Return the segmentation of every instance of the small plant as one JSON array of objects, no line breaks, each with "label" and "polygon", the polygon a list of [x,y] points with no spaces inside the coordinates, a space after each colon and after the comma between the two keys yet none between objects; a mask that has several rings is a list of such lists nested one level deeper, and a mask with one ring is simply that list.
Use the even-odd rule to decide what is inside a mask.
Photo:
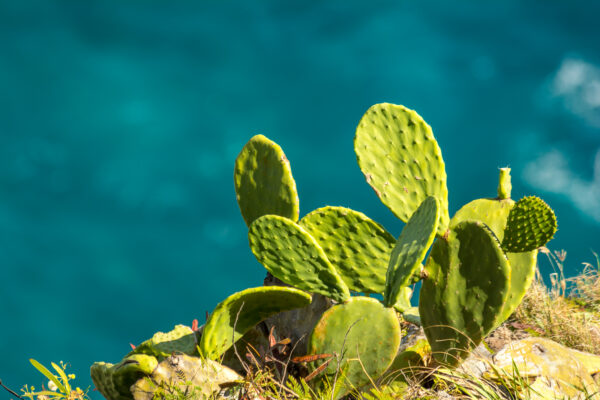
[{"label": "small plant", "polygon": [[76,378],[74,374],[67,374],[65,371],[68,366],[61,361],[58,365],[52,361],[51,366],[57,372],[57,376],[40,363],[33,359],[29,359],[32,365],[49,380],[46,389],[42,384],[42,390],[36,392],[34,386],[25,386],[22,390],[22,396],[31,400],[88,400],[87,392],[78,387],[72,388],[70,381]]}]

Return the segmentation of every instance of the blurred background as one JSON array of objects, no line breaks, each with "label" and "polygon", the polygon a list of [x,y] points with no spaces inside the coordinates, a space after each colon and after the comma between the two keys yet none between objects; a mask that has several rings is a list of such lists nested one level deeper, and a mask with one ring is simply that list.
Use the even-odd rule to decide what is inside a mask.
[{"label": "blurred background", "polygon": [[[542,197],[556,210],[560,228],[549,248],[567,250],[566,273],[569,277],[581,271],[583,262],[594,262],[593,250],[600,252],[600,135],[600,3],[586,1],[554,2],[505,0],[501,2],[387,1],[223,1],[137,2],[115,1],[36,1],[0,2],[0,317],[0,379],[13,389],[46,381],[27,361],[68,362],[79,386],[90,386],[89,367],[94,361],[117,362],[135,344],[178,323],[192,324],[232,292],[261,284],[265,273],[248,249],[245,225],[236,204],[232,178],[234,159],[249,137],[260,132],[280,144],[290,160],[299,191],[302,215],[322,205],[340,205],[362,211],[399,236],[402,225],[367,186],[354,158],[353,137],[358,120],[370,105],[380,102],[399,103],[416,110],[432,126],[446,161],[451,214],[471,199],[496,196],[498,167],[512,167],[514,199],[531,193]],[[553,268],[541,255],[539,264],[545,277]]]}]

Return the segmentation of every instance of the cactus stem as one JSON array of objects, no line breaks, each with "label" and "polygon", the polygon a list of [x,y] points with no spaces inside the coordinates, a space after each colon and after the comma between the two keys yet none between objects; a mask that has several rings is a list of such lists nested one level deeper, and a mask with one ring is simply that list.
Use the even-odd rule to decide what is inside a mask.
[{"label": "cactus stem", "polygon": [[506,167],[504,168],[500,168],[499,178],[498,195],[498,199],[502,200],[506,199],[510,199],[512,187],[511,183],[510,168]]}]

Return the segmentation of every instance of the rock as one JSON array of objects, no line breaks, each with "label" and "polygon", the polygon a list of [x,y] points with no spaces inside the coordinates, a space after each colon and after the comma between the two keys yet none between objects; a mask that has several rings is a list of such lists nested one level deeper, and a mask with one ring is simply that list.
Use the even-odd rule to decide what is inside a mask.
[{"label": "rock", "polygon": [[[513,372],[513,362],[522,378],[527,378],[531,382],[531,399],[548,399],[569,397],[578,398],[583,395],[578,388],[586,388],[589,394],[596,392],[599,388],[594,381],[592,375],[600,371],[600,356],[573,350],[546,338],[531,337],[516,342],[510,343],[504,348],[493,356],[492,360],[496,368],[512,377]],[[494,379],[499,378],[491,373],[486,373],[487,377]]]},{"label": "rock", "polygon": [[457,371],[479,378],[488,370],[492,355],[488,349],[486,348],[484,344],[481,344],[473,350],[469,355],[461,364],[457,369]]},{"label": "rock", "polygon": [[218,397],[223,398],[223,390],[221,385],[240,381],[244,379],[234,371],[214,361],[190,356],[183,354],[173,354],[158,364],[151,376],[140,379],[130,388],[135,400],[153,400],[156,391],[163,391],[162,398],[166,394],[174,395],[186,392],[196,398],[211,398]]}]

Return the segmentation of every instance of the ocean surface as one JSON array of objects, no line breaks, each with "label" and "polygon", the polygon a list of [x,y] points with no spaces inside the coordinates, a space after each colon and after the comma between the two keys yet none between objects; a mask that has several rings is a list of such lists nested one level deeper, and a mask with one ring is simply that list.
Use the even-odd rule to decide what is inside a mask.
[{"label": "ocean surface", "polygon": [[[39,386],[47,381],[27,361],[68,361],[80,387],[90,386],[89,367],[95,361],[117,362],[135,344],[178,323],[204,322],[205,313],[233,292],[261,284],[265,273],[247,247],[247,230],[236,203],[232,180],[234,159],[249,137],[262,133],[281,145],[290,161],[299,191],[302,215],[322,205],[341,205],[364,212],[398,236],[403,225],[379,201],[358,168],[353,150],[353,132],[362,114],[374,103],[392,102],[414,109],[431,125],[442,150],[447,170],[451,214],[471,199],[496,195],[498,167],[512,167],[513,199],[532,194],[543,197],[556,211],[560,229],[548,248],[567,251],[565,274],[572,277],[600,247],[600,3],[588,1],[553,2],[545,1],[450,2],[442,1],[161,1],[1,1],[0,6],[0,351],[0,380],[17,391],[24,384]],[[545,257],[539,257],[543,276],[553,271]],[[11,395],[0,390],[0,399]]]}]

